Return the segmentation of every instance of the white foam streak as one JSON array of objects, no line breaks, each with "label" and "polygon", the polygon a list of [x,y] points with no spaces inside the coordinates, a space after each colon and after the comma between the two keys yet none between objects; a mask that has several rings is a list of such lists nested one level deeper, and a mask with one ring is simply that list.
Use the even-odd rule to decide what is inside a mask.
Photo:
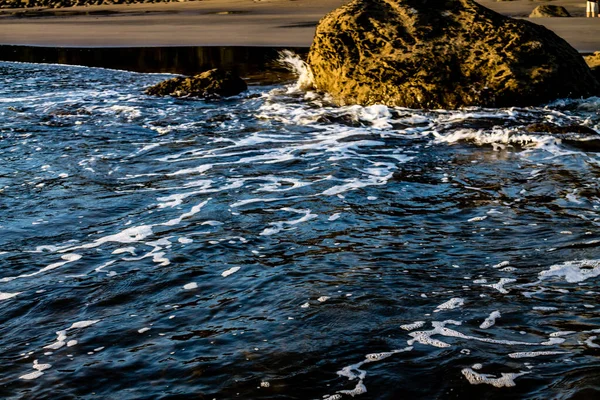
[{"label": "white foam streak", "polygon": [[72,253],[73,254],[67,254],[60,256],[64,261],[51,264],[35,272],[11,277],[7,277],[0,279],[0,282],[8,282],[17,279],[24,278],[28,278],[39,275],[45,272],[59,268],[67,264],[77,261],[81,259],[81,255],[76,254]]},{"label": "white foam streak", "polygon": [[140,226],[132,227],[115,234],[102,237],[91,243],[86,244],[70,248],[68,251],[72,251],[80,249],[89,249],[98,247],[111,242],[127,244],[140,242],[149,236],[153,234],[153,225],[142,225]]},{"label": "white foam streak", "polygon": [[316,214],[312,214],[310,210],[287,208],[283,208],[280,210],[300,214],[304,214],[303,216],[295,220],[280,221],[270,223],[271,227],[265,229],[259,234],[262,236],[270,236],[280,232],[286,227],[289,227],[303,223],[318,217]]},{"label": "white foam streak", "polygon": [[440,348],[447,348],[451,345],[431,337],[435,335],[440,335],[446,337],[452,337],[467,340],[473,340],[487,343],[507,345],[509,346],[514,345],[535,346],[542,345],[539,343],[535,343],[516,341],[489,339],[491,338],[482,338],[463,334],[455,330],[450,329],[445,326],[449,324],[456,325],[461,325],[461,322],[452,320],[440,321],[432,321],[433,330],[427,331],[417,331],[409,333],[409,336],[414,337],[406,343],[411,346],[417,342],[426,345],[428,345]]},{"label": "white foam streak", "polygon": [[7,300],[15,297],[22,293],[23,292],[10,293],[0,292],[0,301],[3,300]]},{"label": "white foam streak", "polygon": [[201,165],[199,166],[194,168],[184,169],[177,171],[176,172],[167,174],[168,177],[177,176],[195,174],[201,174],[211,169],[213,165]]},{"label": "white foam streak", "polygon": [[435,143],[444,143],[451,144],[461,142],[472,142],[478,145],[490,145],[494,144],[507,145],[517,145],[525,147],[540,148],[549,144],[557,143],[557,139],[547,136],[529,135],[516,133],[511,129],[495,128],[491,130],[481,130],[461,129],[453,130],[452,133],[442,134],[435,131],[430,132],[433,134]]},{"label": "white foam streak", "polygon": [[521,352],[511,353],[507,356],[514,359],[529,358],[533,358],[542,356],[557,355],[569,354],[568,352],[556,351],[540,351],[536,352]]},{"label": "white foam streak", "polygon": [[593,341],[597,339],[597,336],[592,336],[587,339],[586,339],[584,343],[587,347],[591,348],[600,349],[600,345],[597,344],[593,342]]},{"label": "white foam streak", "polygon": [[81,321],[73,323],[67,330],[76,329],[80,329],[88,327],[100,322],[100,320],[83,320],[85,321]]},{"label": "white foam streak", "polygon": [[195,206],[193,206],[191,210],[188,212],[183,214],[179,217],[166,222],[161,225],[168,226],[172,226],[180,224],[183,220],[188,219],[195,215],[199,213],[202,209],[211,199],[210,198],[200,203]]},{"label": "white foam streak", "polygon": [[223,277],[227,277],[237,272],[242,268],[240,267],[233,267],[229,269],[223,272],[222,272],[221,276]]}]

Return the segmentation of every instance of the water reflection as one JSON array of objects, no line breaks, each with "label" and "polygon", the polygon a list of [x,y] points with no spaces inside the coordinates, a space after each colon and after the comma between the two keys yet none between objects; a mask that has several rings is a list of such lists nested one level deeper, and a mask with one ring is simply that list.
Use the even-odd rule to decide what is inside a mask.
[{"label": "water reflection", "polygon": [[[243,77],[263,82],[276,82],[288,80],[292,77],[289,72],[277,63],[278,53],[284,48],[270,47],[247,47],[241,46],[219,47],[139,47],[103,48],[47,47],[0,45],[0,61],[26,62],[90,66],[148,73],[170,73],[192,75],[217,67],[231,70]],[[307,48],[287,48],[299,54],[307,53]]]}]

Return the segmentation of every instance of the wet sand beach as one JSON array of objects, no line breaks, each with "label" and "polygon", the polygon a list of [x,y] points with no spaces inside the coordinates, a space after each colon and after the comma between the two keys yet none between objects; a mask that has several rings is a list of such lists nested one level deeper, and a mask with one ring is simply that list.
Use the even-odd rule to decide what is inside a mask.
[{"label": "wet sand beach", "polygon": [[[328,12],[346,2],[342,0],[202,0],[182,3],[167,3],[94,6],[39,10],[9,9],[0,10],[0,44],[31,45],[38,46],[109,47],[192,46],[289,46],[306,47],[310,45],[317,22]],[[565,39],[581,52],[591,52],[600,50],[600,18],[584,18],[586,2],[574,0],[559,0],[544,2],[533,2],[528,0],[502,1],[481,0],[480,3],[503,14],[521,18],[527,16],[539,4],[564,5],[571,14],[573,18],[536,18],[531,21],[544,25]]]}]

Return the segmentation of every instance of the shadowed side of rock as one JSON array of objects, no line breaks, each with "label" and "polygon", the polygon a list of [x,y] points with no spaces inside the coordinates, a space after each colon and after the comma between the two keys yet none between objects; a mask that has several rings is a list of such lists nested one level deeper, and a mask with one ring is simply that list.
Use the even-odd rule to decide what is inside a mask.
[{"label": "shadowed side of rock", "polygon": [[329,93],[338,104],[382,104],[415,108],[458,108],[468,106],[498,107],[539,105],[559,98],[587,97],[600,93],[600,86],[577,51],[550,30],[535,24],[502,16],[470,0],[353,0],[321,19],[307,60],[313,72],[317,89]]},{"label": "shadowed side of rock", "polygon": [[145,94],[162,96],[185,97],[209,98],[222,97],[227,97],[236,95],[247,90],[247,85],[245,81],[231,72],[218,69],[213,69],[191,77],[178,77],[167,80],[145,90]]}]

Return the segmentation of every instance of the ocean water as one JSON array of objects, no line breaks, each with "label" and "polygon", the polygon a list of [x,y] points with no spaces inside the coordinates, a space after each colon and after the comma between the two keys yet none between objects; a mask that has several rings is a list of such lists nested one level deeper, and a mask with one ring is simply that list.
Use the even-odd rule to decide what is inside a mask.
[{"label": "ocean water", "polygon": [[300,84],[251,87],[248,93],[218,102],[144,96],[143,89],[169,76],[69,66],[0,63],[0,398],[7,399],[508,399],[596,399],[600,397],[600,238],[599,139],[574,135],[549,136],[526,133],[525,126],[535,122],[584,125],[600,130],[600,99],[559,101],[540,108],[417,111],[384,107],[333,107],[326,97],[302,89]]}]

